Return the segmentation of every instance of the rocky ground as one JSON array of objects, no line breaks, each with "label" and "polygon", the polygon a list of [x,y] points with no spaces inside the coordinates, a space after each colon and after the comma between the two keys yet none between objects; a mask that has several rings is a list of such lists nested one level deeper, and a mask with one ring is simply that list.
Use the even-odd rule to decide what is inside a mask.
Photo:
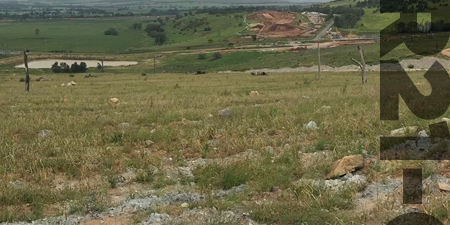
[{"label": "rocky ground", "polygon": [[[261,153],[250,149],[242,153],[230,156],[223,159],[199,159],[192,161],[188,161],[185,167],[177,167],[168,163],[162,172],[155,168],[154,174],[161,173],[173,181],[175,185],[163,191],[140,189],[131,195],[124,194],[135,186],[136,174],[132,169],[120,176],[117,189],[124,190],[116,196],[118,200],[117,205],[101,212],[89,213],[85,215],[71,215],[45,218],[31,222],[3,223],[7,225],[43,224],[41,225],[64,224],[70,225],[75,224],[130,224],[134,215],[145,212],[145,216],[133,222],[140,225],[155,224],[241,224],[255,225],[259,223],[251,219],[248,212],[241,208],[236,208],[224,210],[199,206],[207,197],[199,191],[196,183],[182,184],[181,179],[186,178],[191,179],[195,177],[193,170],[213,164],[225,165],[234,163],[258,160],[262,157]],[[442,175],[432,175],[423,181],[424,199],[423,205],[402,205],[402,176],[386,177],[382,180],[369,182],[364,169],[379,159],[370,157],[363,152],[363,154],[347,156],[331,164],[326,180],[303,178],[293,183],[294,186],[304,187],[306,185],[316,189],[324,188],[336,193],[352,188],[360,189],[351,201],[356,205],[353,213],[365,214],[379,210],[385,204],[390,204],[394,210],[390,213],[399,214],[411,212],[424,212],[424,206],[450,192],[450,177]],[[325,160],[331,157],[332,151],[322,151],[311,153],[300,151],[302,166],[306,168],[317,162]],[[231,195],[245,192],[248,187],[246,183],[229,189],[216,191],[211,193],[213,198],[219,200]],[[417,132],[417,127],[405,127],[391,131],[392,137]],[[317,123],[312,121],[304,125],[308,129],[318,129]],[[229,108],[218,112],[222,116],[231,116],[232,112]],[[20,189],[27,185],[21,182],[12,182],[10,185]],[[269,146],[264,150],[275,157],[277,153],[273,147]],[[278,195],[283,194],[284,190],[274,187],[270,191]],[[48,130],[44,130],[38,134],[43,138],[53,133]],[[449,161],[435,162],[443,167],[448,167]],[[418,134],[418,141],[427,134],[421,130]],[[155,209],[168,208],[172,215]],[[375,221],[369,219],[367,224],[380,224]],[[188,121],[184,120],[183,123],[192,123],[195,121]],[[120,124],[125,128],[130,124]],[[95,198],[95,196],[87,196],[86,198]],[[284,148],[289,149],[288,143]],[[172,159],[165,159],[169,163]],[[175,216],[172,211],[177,211]],[[418,147],[413,151],[419,151]]]}]

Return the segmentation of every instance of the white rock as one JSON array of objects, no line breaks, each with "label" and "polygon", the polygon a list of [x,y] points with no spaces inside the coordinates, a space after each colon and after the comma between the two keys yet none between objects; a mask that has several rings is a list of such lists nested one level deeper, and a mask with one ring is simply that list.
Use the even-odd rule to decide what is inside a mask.
[{"label": "white rock", "polygon": [[258,91],[251,91],[249,95],[252,97],[256,97],[260,95]]},{"label": "white rock", "polygon": [[314,121],[310,121],[305,127],[308,129],[317,129],[318,127],[316,122]]},{"label": "white rock", "polygon": [[151,140],[146,140],[145,142],[146,146],[150,147],[151,146],[155,143]]},{"label": "white rock", "polygon": [[181,206],[183,208],[188,208],[189,206],[189,204],[187,203],[182,203]]},{"label": "white rock", "polygon": [[450,122],[450,119],[448,118],[444,118],[446,117],[442,118],[442,121],[449,122]]},{"label": "white rock", "polygon": [[428,138],[427,132],[424,130],[423,130],[418,133],[418,137],[423,138]]},{"label": "white rock", "polygon": [[109,101],[110,104],[112,104],[116,105],[120,103],[120,100],[117,98],[111,98]]},{"label": "white rock", "polygon": [[403,136],[408,133],[413,133],[417,132],[418,128],[417,126],[408,126],[410,127],[405,127],[394,130],[393,129],[390,133],[390,136]]},{"label": "white rock", "polygon": [[53,131],[49,130],[41,130],[38,135],[39,135],[40,138],[44,138],[52,135],[53,133]]}]

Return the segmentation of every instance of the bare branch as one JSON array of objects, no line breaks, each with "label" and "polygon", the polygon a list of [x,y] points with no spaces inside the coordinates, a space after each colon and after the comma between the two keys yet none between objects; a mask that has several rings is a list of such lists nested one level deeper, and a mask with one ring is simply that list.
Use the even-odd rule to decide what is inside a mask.
[{"label": "bare branch", "polygon": [[356,63],[360,68],[363,68],[363,65],[358,61],[353,58],[352,57],[352,61]]}]

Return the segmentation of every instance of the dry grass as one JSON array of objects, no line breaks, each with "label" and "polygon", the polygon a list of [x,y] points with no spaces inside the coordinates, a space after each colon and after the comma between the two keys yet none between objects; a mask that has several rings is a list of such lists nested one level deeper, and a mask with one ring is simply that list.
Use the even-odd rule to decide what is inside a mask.
[{"label": "dry grass", "polygon": [[[256,210],[254,216],[261,221],[270,222],[295,223],[307,218],[291,214],[281,217],[281,209],[326,209],[338,215],[352,208],[350,199],[354,191],[346,192],[328,199],[311,199],[315,192],[291,190],[290,182],[303,177],[324,179],[329,165],[316,165],[302,170],[297,154],[298,150],[309,151],[331,150],[333,159],[366,151],[376,159],[379,151],[379,136],[388,134],[390,130],[404,126],[416,125],[425,130],[430,122],[416,119],[402,103],[400,121],[380,122],[379,111],[379,78],[377,74],[369,73],[369,84],[361,87],[359,73],[326,73],[321,81],[316,81],[313,74],[272,74],[266,77],[254,77],[248,74],[211,74],[199,76],[168,74],[142,76],[138,73],[124,75],[104,74],[99,77],[86,79],[80,74],[72,78],[67,75],[47,75],[53,82],[32,82],[31,93],[26,94],[18,76],[0,76],[0,185],[0,221],[40,218],[48,214],[81,213],[103,209],[108,206],[107,190],[115,187],[115,177],[131,168],[137,170],[137,181],[150,185],[149,189],[173,185],[163,177],[150,177],[149,164],[162,169],[171,157],[170,165],[178,166],[185,165],[187,160],[202,158],[222,158],[252,149],[263,154],[262,160],[268,160],[264,148],[271,145],[280,155],[268,169],[266,161],[230,168],[226,166],[215,166],[212,171],[204,170],[195,172],[205,192],[219,188],[225,188],[247,182],[255,192],[249,196],[240,196],[240,201],[232,200],[232,205],[237,205],[267,191],[272,186],[278,186],[289,191],[295,198],[285,196],[264,208],[246,205]],[[374,180],[397,173],[404,165],[420,165],[414,162],[397,163],[377,162],[368,169],[367,175]],[[217,112],[225,108],[233,108],[234,116],[227,118],[216,117]],[[63,177],[68,188],[55,189],[54,177]],[[419,86],[423,90],[429,89],[420,73],[412,74],[413,79],[424,84]],[[320,129],[312,131],[304,129],[304,125],[312,120],[318,123]],[[52,210],[52,206],[63,205],[73,199],[68,211]],[[26,182],[26,188],[18,190],[9,184],[15,181]],[[109,105],[108,100],[114,96],[122,100],[120,105]],[[53,135],[43,138],[37,136],[41,130],[51,130]],[[337,225],[336,216],[326,215],[327,222]],[[316,215],[314,210],[308,210],[308,217],[313,223]],[[79,85],[72,87],[60,86],[73,80]],[[260,97],[249,96],[249,91],[259,91]],[[208,139],[217,141],[217,146],[207,146]],[[357,223],[358,217],[340,221]],[[92,202],[86,203],[86,196],[96,196]],[[442,205],[436,213],[442,215],[446,205]],[[148,139],[155,143],[150,146],[145,145]],[[294,203],[300,200],[306,201],[305,205]],[[121,123],[129,123],[129,127],[121,127]],[[284,148],[285,144],[290,144],[290,151]],[[214,172],[223,176],[210,177]],[[321,106],[331,106],[328,111]]]}]

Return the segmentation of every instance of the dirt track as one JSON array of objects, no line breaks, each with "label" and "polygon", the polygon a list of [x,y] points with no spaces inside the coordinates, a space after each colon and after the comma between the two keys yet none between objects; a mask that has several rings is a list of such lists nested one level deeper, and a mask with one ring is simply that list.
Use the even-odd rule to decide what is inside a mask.
[{"label": "dirt track", "polygon": [[267,37],[272,38],[284,38],[307,37],[312,37],[316,29],[310,27],[308,23],[298,21],[298,17],[296,13],[283,12],[269,11],[254,13],[247,17],[251,20],[257,20],[262,22],[257,24],[252,24],[252,30],[258,33],[258,35]]}]

